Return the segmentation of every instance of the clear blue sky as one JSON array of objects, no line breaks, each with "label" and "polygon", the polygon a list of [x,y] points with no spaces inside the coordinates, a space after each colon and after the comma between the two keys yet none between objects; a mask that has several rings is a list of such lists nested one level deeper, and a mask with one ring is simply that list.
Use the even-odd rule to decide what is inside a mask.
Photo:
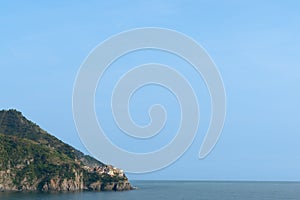
[{"label": "clear blue sky", "polygon": [[[129,174],[130,179],[188,179],[211,180],[300,180],[300,53],[300,3],[296,1],[210,1],[206,0],[194,1],[155,1],[101,1],[53,1],[46,2],[28,1],[2,1],[0,8],[0,91],[0,109],[15,108],[23,112],[23,114],[57,137],[83,151],[85,150],[78,137],[72,117],[72,96],[73,84],[78,70],[83,60],[94,47],[111,35],[133,28],[153,26],[174,29],[192,37],[206,49],[217,65],[223,78],[227,94],[227,118],[223,133],[213,152],[205,160],[198,160],[198,153],[209,119],[209,95],[200,79],[197,97],[201,100],[201,122],[199,132],[190,149],[173,165],[157,172],[139,175]],[[174,64],[194,81],[192,71],[180,69],[180,61],[154,52],[136,53],[135,59],[124,59],[119,65],[144,63],[153,60]],[[148,104],[156,101],[158,97],[145,98],[145,92],[137,95],[132,103],[133,117],[140,123],[148,123],[144,112]],[[170,103],[168,109],[172,114],[167,127],[167,133],[174,129],[173,125],[178,119],[176,104]],[[114,131],[113,123],[109,124],[109,110],[98,111],[98,117],[107,120],[107,130]],[[162,102],[173,102],[172,96],[157,89]],[[106,79],[115,78],[118,72],[113,67]],[[156,149],[157,143],[148,143],[142,150]],[[159,140],[166,143],[171,136],[166,134]],[[100,109],[101,99],[101,92],[99,92],[96,107]],[[120,146],[131,148],[125,140]],[[147,88],[150,92],[156,88]],[[105,92],[109,91],[108,85]]]}]

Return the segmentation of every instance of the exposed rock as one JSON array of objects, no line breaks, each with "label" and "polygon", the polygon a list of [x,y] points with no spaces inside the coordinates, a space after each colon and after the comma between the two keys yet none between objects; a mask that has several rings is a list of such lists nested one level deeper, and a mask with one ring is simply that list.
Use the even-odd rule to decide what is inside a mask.
[{"label": "exposed rock", "polygon": [[88,190],[95,191],[101,191],[102,189],[102,183],[100,181],[96,181],[98,182],[95,182],[89,185],[89,186]]},{"label": "exposed rock", "polygon": [[116,191],[117,191],[132,190],[136,188],[132,187],[132,186],[129,181],[124,181],[122,182],[118,182],[116,187]]}]

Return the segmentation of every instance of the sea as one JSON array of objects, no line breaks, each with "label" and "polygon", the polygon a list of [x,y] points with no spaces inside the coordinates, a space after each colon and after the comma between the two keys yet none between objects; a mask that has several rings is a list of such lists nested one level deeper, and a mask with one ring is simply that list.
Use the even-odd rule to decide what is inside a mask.
[{"label": "sea", "polygon": [[82,192],[60,193],[26,193],[22,192],[12,193],[8,193],[4,192],[0,193],[0,199],[3,200],[161,200],[238,200],[300,200],[300,182],[240,182],[218,181],[131,181],[131,184],[139,188],[136,190],[120,192]]}]

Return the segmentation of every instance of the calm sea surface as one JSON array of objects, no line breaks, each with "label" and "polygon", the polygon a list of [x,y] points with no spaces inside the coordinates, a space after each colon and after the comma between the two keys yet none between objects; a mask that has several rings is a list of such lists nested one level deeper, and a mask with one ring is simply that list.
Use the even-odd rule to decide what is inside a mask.
[{"label": "calm sea surface", "polygon": [[300,199],[300,182],[203,182],[181,181],[131,181],[133,185],[138,186],[138,190],[122,192],[85,192],[63,193],[53,193],[49,194],[37,193],[0,193],[0,199],[15,200],[83,200],[81,199],[90,200],[98,199],[101,200],[154,200],[158,199],[167,200],[229,200],[237,199],[244,200],[285,200]]}]

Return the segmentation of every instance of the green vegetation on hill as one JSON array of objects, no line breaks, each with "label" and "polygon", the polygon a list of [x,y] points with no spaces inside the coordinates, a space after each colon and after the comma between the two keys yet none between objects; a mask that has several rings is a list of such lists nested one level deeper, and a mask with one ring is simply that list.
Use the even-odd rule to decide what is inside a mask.
[{"label": "green vegetation on hill", "polygon": [[59,152],[66,155],[70,158],[75,159],[85,158],[84,161],[87,162],[92,162],[89,164],[101,165],[102,163],[88,156],[85,156],[84,154],[65,143],[64,143],[55,137],[49,134],[38,126],[38,125],[28,120],[23,116],[21,112],[12,109],[7,111],[4,110],[0,111],[0,133],[11,136],[15,136],[19,138],[23,138],[31,140],[43,145],[46,145],[50,147],[54,148]]},{"label": "green vegetation on hill", "polygon": [[1,170],[6,170],[10,169],[15,174],[15,178],[13,180],[13,184],[20,186],[22,181],[26,177],[29,183],[36,181],[37,178],[41,179],[40,184],[41,185],[48,181],[49,178],[53,177],[58,176],[63,179],[65,178],[68,179],[74,178],[74,172],[70,170],[75,169],[80,170],[80,166],[67,156],[67,155],[59,153],[57,150],[49,148],[27,139],[24,139],[13,136],[9,136],[0,134],[0,158],[1,162],[0,167]]}]

